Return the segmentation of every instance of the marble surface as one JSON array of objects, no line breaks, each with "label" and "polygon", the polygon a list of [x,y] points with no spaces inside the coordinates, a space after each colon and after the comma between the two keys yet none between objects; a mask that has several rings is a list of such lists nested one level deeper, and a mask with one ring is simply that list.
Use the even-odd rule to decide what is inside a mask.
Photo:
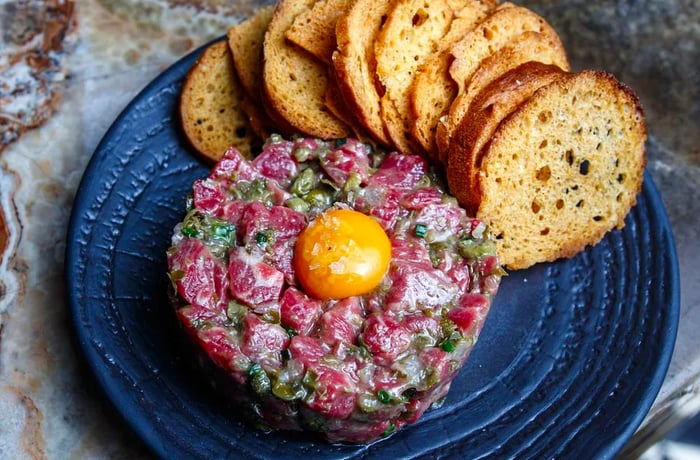
[{"label": "marble surface", "polygon": [[[41,95],[52,103],[39,113],[46,115],[37,128],[24,123],[20,138],[0,142],[0,415],[0,458],[150,458],[150,454],[104,398],[81,357],[72,330],[64,289],[63,262],[67,224],[74,195],[86,165],[99,140],[125,105],[153,78],[188,51],[224,33],[227,27],[250,13],[261,2],[240,0],[138,0],[24,1],[0,0],[0,131],[9,133],[8,124],[25,113],[2,99],[8,93],[7,78],[13,54],[40,48],[51,58],[51,72],[42,89],[24,102],[35,105]],[[700,71],[700,3],[696,0],[601,1],[520,1],[545,16],[562,36],[575,68],[595,67],[609,70],[636,90],[645,108],[650,132],[648,168],[662,195],[675,235],[681,273],[681,320],[676,348],[667,377],[652,410],[628,451],[631,457],[664,421],[688,415],[697,409],[696,385],[700,370],[700,280]],[[56,28],[39,27],[35,38],[15,27],[10,35],[8,24],[24,24],[27,30],[42,24],[42,19],[58,17],[69,22],[48,46],[45,37]],[[68,16],[52,14],[69,4],[73,9]],[[18,4],[33,14],[22,18]],[[29,88],[15,86],[15,93]]]}]

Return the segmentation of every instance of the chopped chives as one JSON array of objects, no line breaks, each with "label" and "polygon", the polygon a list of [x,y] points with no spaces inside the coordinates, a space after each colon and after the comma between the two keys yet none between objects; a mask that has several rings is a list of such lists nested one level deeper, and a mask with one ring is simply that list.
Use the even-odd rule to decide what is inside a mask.
[{"label": "chopped chives", "polygon": [[197,237],[200,233],[195,229],[191,227],[182,227],[181,232],[184,236],[191,237]]},{"label": "chopped chives", "polygon": [[427,225],[419,223],[415,225],[414,235],[421,238],[426,236],[427,231]]},{"label": "chopped chives", "polygon": [[268,237],[266,233],[264,232],[258,232],[255,236],[256,243],[261,246],[267,245],[268,241]]},{"label": "chopped chives", "polygon": [[377,393],[377,399],[382,403],[387,404],[391,402],[391,395],[385,390],[379,390]]}]

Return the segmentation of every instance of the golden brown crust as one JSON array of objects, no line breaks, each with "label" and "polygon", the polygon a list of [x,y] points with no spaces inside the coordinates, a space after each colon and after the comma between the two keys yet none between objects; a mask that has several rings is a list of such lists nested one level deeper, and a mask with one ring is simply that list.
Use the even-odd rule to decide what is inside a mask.
[{"label": "golden brown crust", "polygon": [[[554,40],[559,41],[557,34],[547,22],[540,16],[528,9],[508,3],[503,3],[471,32],[451,47],[451,52],[454,59],[449,70],[451,76],[458,88],[457,97],[464,93],[471,79],[480,66],[482,61],[505,46],[511,45],[515,38],[528,31],[538,32],[546,35]],[[461,119],[461,114],[453,112],[451,104],[450,111],[442,115],[436,129],[436,141],[441,160],[446,161],[450,135]]]},{"label": "golden brown crust", "polygon": [[241,107],[248,117],[251,128],[258,138],[265,139],[274,131],[273,123],[262,108],[262,49],[265,32],[274,12],[274,6],[268,6],[259,9],[255,14],[240,23],[233,26],[227,31],[228,44],[231,50],[235,70],[243,89],[244,94],[241,103]]},{"label": "golden brown crust", "polygon": [[381,116],[387,133],[394,147],[402,153],[416,153],[419,147],[410,134],[411,115],[408,99],[408,90],[419,67],[429,56],[438,50],[440,41],[449,31],[451,23],[456,16],[457,8],[463,8],[465,3],[454,0],[436,0],[428,3],[422,0],[407,0],[394,3],[374,43],[374,50],[376,61],[376,75],[383,89],[383,93],[380,99]]},{"label": "golden brown crust", "polygon": [[266,108],[273,119],[287,132],[302,132],[308,135],[325,139],[347,137],[350,133],[349,127],[329,112],[324,102],[328,79],[328,68],[307,53],[286,42],[284,34],[299,14],[311,8],[314,2],[310,0],[281,0],[278,4],[266,32],[263,47],[263,92]]},{"label": "golden brown crust", "polygon": [[335,32],[335,27],[339,17],[344,14],[352,0],[320,0],[315,2],[311,8],[299,14],[285,33],[285,38],[292,43],[310,53],[320,61],[327,65],[332,64],[332,54],[336,47]]},{"label": "golden brown crust", "polygon": [[255,140],[246,115],[241,107],[242,89],[235,73],[229,47],[223,39],[207,47],[188,73],[180,93],[179,109],[181,125],[187,138],[196,151],[207,161],[214,162],[221,158],[227,148],[233,145],[245,156],[251,156],[251,145]]},{"label": "golden brown crust", "polygon": [[522,269],[537,263],[572,256],[590,245],[596,244],[611,229],[621,227],[641,188],[645,159],[646,126],[641,106],[635,94],[608,72],[588,70],[560,78],[541,88],[501,122],[483,154],[478,179],[482,197],[476,216],[488,224],[496,237],[499,254],[503,263],[512,269]]},{"label": "golden brown crust", "polygon": [[487,16],[495,6],[495,2],[479,1],[475,0],[467,3],[457,14],[450,27],[450,31],[438,42],[438,50],[426,59],[417,72],[415,77],[408,90],[410,115],[413,122],[411,128],[411,136],[433,160],[438,160],[437,147],[435,143],[435,129],[439,119],[448,109],[450,104],[457,94],[457,86],[450,76],[448,70],[452,59],[449,47],[462,38]]},{"label": "golden brown crust", "polygon": [[469,117],[464,117],[451,138],[447,171],[450,176],[450,182],[456,190],[460,191],[461,203],[471,215],[475,214],[481,201],[480,190],[477,184],[477,174],[483,148],[489,141],[501,121],[534,93],[538,89],[567,74],[557,66],[531,61],[510,70],[486,86],[472,102],[469,111]]},{"label": "golden brown crust", "polygon": [[375,77],[376,62],[374,52],[374,42],[392,3],[392,0],[356,0],[336,24],[336,34],[337,48],[333,55],[333,66],[340,90],[347,105],[366,129],[379,143],[386,145],[390,143],[380,115],[380,94],[377,87]]}]

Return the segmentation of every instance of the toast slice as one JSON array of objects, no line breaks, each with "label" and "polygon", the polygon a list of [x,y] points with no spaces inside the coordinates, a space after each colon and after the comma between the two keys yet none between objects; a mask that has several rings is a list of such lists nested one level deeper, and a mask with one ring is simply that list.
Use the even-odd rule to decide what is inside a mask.
[{"label": "toast slice", "polygon": [[[483,60],[473,74],[464,89],[455,99],[450,106],[447,119],[443,125],[448,142],[461,119],[470,116],[469,108],[472,101],[484,87],[508,71],[526,62],[535,61],[554,65],[564,70],[569,70],[569,64],[565,49],[558,36],[554,33],[544,33],[528,31],[516,37],[507,45],[501,48]],[[440,158],[443,163],[448,163],[448,151],[443,149],[440,153]]]},{"label": "toast slice", "polygon": [[[509,3],[503,3],[474,29],[453,45],[450,50],[453,60],[449,69],[450,76],[457,86],[457,96],[463,93],[466,87],[483,60],[501,48],[510,44],[513,40],[524,32],[533,31],[556,37],[556,33],[544,19],[529,9]],[[453,120],[446,113],[442,113],[436,129],[436,143],[442,159],[446,158],[449,143],[449,135],[460,121],[459,119]]]},{"label": "toast slice", "polygon": [[261,94],[262,90],[262,49],[265,32],[274,12],[274,6],[267,6],[257,10],[255,14],[240,23],[233,26],[227,31],[228,44],[232,52],[234,68],[244,91],[241,107],[248,116],[251,129],[261,139],[266,139],[274,129],[271,121],[262,108]]},{"label": "toast slice", "polygon": [[299,14],[285,33],[285,38],[292,43],[308,52],[326,65],[332,65],[332,54],[336,47],[335,28],[338,18],[343,15],[351,2],[351,0],[317,0],[311,8]]},{"label": "toast slice", "polygon": [[436,0],[428,3],[423,0],[397,0],[393,5],[375,41],[374,50],[376,61],[376,74],[384,92],[380,99],[381,115],[387,134],[395,148],[402,153],[416,153],[415,143],[410,135],[410,109],[408,99],[408,89],[420,65],[432,54],[437,51],[441,39],[448,33],[451,24],[456,16],[455,12],[469,4],[471,0]]},{"label": "toast slice", "polygon": [[324,139],[342,138],[348,136],[351,132],[347,125],[330,113],[324,103],[328,82],[328,67],[306,52],[287,42],[284,35],[298,15],[312,8],[314,0],[281,0],[277,5],[265,35],[263,46],[263,95],[266,108],[274,121],[288,134],[301,132],[308,135]]},{"label": "toast slice", "polygon": [[471,104],[468,117],[464,117],[451,138],[448,163],[451,182],[455,188],[462,191],[462,205],[470,215],[476,215],[481,197],[477,182],[477,175],[483,147],[489,142],[500,122],[533,94],[538,89],[568,74],[557,66],[531,61],[523,64],[505,73],[484,88]]},{"label": "toast slice", "polygon": [[357,115],[358,120],[372,137],[382,144],[389,145],[389,139],[385,132],[380,112],[380,94],[375,81],[376,62],[374,52],[374,42],[393,2],[389,0],[355,0],[343,16],[338,19],[336,26],[336,49],[332,58],[339,89],[349,109]]},{"label": "toast slice", "polygon": [[437,148],[435,144],[435,128],[439,119],[449,108],[450,103],[456,98],[457,86],[451,78],[448,69],[452,60],[449,47],[469,32],[495,8],[495,2],[474,0],[468,3],[457,13],[457,17],[453,20],[449,31],[440,41],[438,45],[438,51],[429,56],[417,71],[413,81],[408,90],[410,116],[413,121],[411,128],[411,136],[430,157],[437,161]]},{"label": "toast slice", "polygon": [[[500,124],[483,154],[478,177],[481,199],[476,216],[488,224],[496,239],[498,252],[503,264],[512,269],[522,269],[537,263],[575,255],[589,245],[597,244],[610,229],[623,227],[625,217],[634,204],[641,187],[646,159],[645,146],[647,131],[642,108],[635,94],[610,74],[602,71],[587,70],[560,78],[538,90]],[[462,195],[458,187],[452,187],[459,200]]]},{"label": "toast slice", "polygon": [[205,161],[213,163],[219,160],[230,146],[234,146],[242,154],[247,157],[251,156],[251,146],[257,139],[253,134],[246,114],[241,107],[243,92],[242,86],[239,82],[234,69],[231,52],[226,41],[221,39],[206,48],[189,71],[182,88],[179,101],[179,111],[181,126],[189,142]]}]

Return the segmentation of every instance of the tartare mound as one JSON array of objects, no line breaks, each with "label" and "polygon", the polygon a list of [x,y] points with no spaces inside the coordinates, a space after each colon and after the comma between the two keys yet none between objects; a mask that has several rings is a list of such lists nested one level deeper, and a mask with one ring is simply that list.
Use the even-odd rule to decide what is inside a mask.
[{"label": "tartare mound", "polygon": [[[185,217],[175,228],[168,254],[169,275],[174,289],[173,298],[179,322],[212,363],[230,377],[238,405],[259,425],[269,429],[311,430],[322,433],[330,442],[366,443],[387,435],[416,420],[432,405],[441,400],[476,342],[503,274],[485,223],[470,217],[444,189],[421,156],[379,152],[353,138],[331,141],[303,138],[287,140],[273,135],[256,158],[248,160],[231,147],[206,178],[195,181]],[[351,209],[373,217],[386,233],[392,246],[389,267],[377,286],[366,294],[338,299],[314,298],[304,290],[295,271],[295,245],[300,234],[315,218],[332,209]]]}]

